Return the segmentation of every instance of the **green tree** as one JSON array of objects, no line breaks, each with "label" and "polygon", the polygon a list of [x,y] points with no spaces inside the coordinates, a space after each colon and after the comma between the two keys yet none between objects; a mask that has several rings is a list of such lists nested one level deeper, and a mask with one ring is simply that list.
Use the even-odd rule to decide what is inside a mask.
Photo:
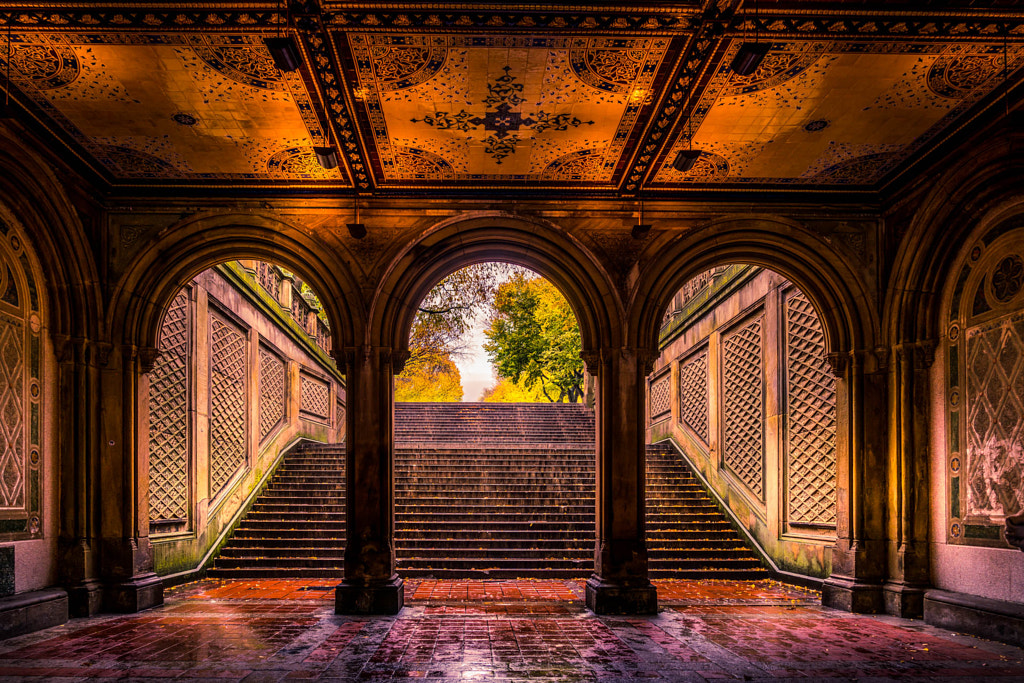
[{"label": "green tree", "polygon": [[463,394],[461,376],[453,360],[465,351],[465,338],[476,317],[488,308],[499,283],[516,267],[501,263],[484,263],[470,266],[454,272],[443,279],[431,290],[420,304],[414,320],[410,337],[410,357],[402,371],[395,379],[395,401],[461,401]]},{"label": "green tree", "polygon": [[582,346],[578,323],[571,307],[555,286],[545,279],[517,272],[497,288],[489,328],[485,331],[488,341],[483,345],[499,376],[528,389],[539,388],[547,400],[553,402],[577,402],[582,399],[584,366],[580,356]]}]

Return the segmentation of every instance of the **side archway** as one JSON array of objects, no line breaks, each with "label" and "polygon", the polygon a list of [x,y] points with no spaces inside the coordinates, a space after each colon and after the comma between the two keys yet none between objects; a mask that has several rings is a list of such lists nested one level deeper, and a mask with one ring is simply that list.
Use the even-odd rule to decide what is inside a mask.
[{"label": "side archway", "polygon": [[199,214],[161,231],[134,260],[131,267],[115,286],[106,323],[109,337],[119,343],[155,348],[163,315],[177,291],[195,275],[216,264],[239,258],[252,258],[282,265],[303,274],[319,293],[336,340],[335,348],[349,346],[362,337],[363,321],[360,290],[340,259],[333,259],[323,243],[311,238],[298,227],[273,216],[254,214],[231,213],[227,214]]},{"label": "side archway", "polygon": [[668,237],[647,247],[647,258],[629,302],[629,332],[636,345],[658,352],[658,336],[664,312],[675,294],[688,280],[719,265],[748,264],[775,271],[795,284],[813,306],[821,325],[827,359],[836,378],[835,446],[836,542],[832,550],[831,576],[826,582],[823,597],[827,604],[857,611],[880,611],[885,559],[885,506],[887,433],[884,427],[887,384],[884,359],[877,358],[876,349],[880,344],[878,316],[872,304],[870,273],[798,222],[775,216],[746,216],[714,220],[678,237]]},{"label": "side archway", "polygon": [[873,349],[878,342],[879,328],[864,274],[856,269],[844,255],[795,221],[773,216],[719,219],[710,222],[678,238],[654,243],[645,251],[653,255],[641,271],[637,287],[631,294],[629,304],[629,334],[638,346],[655,349],[662,316],[676,291],[692,277],[717,265],[729,263],[742,263],[761,266],[778,272],[795,282],[812,302],[825,330],[827,346],[830,354],[848,354],[856,350]]}]

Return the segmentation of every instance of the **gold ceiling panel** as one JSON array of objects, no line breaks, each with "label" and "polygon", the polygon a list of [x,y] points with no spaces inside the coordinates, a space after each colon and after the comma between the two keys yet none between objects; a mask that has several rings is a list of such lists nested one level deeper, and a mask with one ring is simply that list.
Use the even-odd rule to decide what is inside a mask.
[{"label": "gold ceiling panel", "polygon": [[325,171],[317,163],[311,147],[328,144],[310,98],[299,74],[278,72],[259,36],[203,34],[39,34],[15,35],[12,40],[12,81],[30,100],[113,177],[120,180],[174,180],[293,181],[342,180],[339,170]]},{"label": "gold ceiling panel", "polygon": [[[670,167],[677,154],[689,146],[687,121],[678,122],[678,137],[654,178],[653,186],[677,186],[689,183],[757,183],[803,185],[873,185],[938,136],[955,119],[1002,83],[1004,50],[1002,42],[985,44],[822,42],[777,42],[756,73],[743,79],[728,69],[739,43],[735,42],[722,58],[692,117],[693,147],[703,153],[691,171],[682,173]],[[1010,73],[1024,62],[1024,46],[1010,45],[1006,56]]]},{"label": "gold ceiling panel", "polygon": [[356,33],[347,37],[358,81],[352,84],[352,99],[363,109],[379,163],[377,171],[384,183],[455,181],[536,181],[609,184],[632,136],[643,128],[655,81],[672,41],[664,37],[600,38],[561,36],[442,35]]}]

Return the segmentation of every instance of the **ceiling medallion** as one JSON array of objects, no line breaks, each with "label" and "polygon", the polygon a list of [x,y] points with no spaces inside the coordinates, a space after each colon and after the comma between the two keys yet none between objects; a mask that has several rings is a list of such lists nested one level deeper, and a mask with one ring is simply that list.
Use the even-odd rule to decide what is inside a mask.
[{"label": "ceiling medallion", "polygon": [[804,126],[804,130],[808,132],[817,132],[822,130],[826,128],[830,125],[830,121],[823,119],[818,119],[808,123]]},{"label": "ceiling medallion", "polygon": [[195,126],[199,119],[193,115],[186,113],[176,113],[171,118],[180,125],[185,126]]}]

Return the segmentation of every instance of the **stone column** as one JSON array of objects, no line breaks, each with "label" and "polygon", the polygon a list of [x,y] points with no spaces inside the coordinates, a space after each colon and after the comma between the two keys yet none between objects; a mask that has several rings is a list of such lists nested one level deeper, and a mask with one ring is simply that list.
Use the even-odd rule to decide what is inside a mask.
[{"label": "stone column", "polygon": [[340,355],[346,375],[348,407],[346,442],[346,544],[344,564],[344,581],[337,586],[335,611],[339,614],[397,614],[404,605],[403,581],[395,571],[394,535],[393,426],[393,373],[401,369],[390,348],[365,346],[345,349]]},{"label": "stone column", "polygon": [[822,601],[824,605],[855,612],[876,613],[883,610],[882,583],[885,573],[886,436],[889,422],[886,400],[886,353],[859,352],[848,354],[831,354],[828,359],[837,379],[837,540],[833,551],[832,574],[823,584]]},{"label": "stone column", "polygon": [[652,369],[656,355],[647,349],[613,348],[583,355],[590,373],[596,375],[597,395],[596,423],[597,489],[595,572],[586,585],[586,605],[597,614],[651,614],[657,612],[657,593],[648,576],[645,523],[645,379]]},{"label": "stone column", "polygon": [[100,515],[101,550],[101,575],[104,585],[104,609],[116,612],[135,612],[163,603],[163,581],[154,572],[152,548],[149,539],[148,500],[148,461],[140,434],[139,403],[148,399],[148,374],[157,355],[151,349],[140,355],[138,347],[126,344],[118,348],[103,344],[99,356],[102,400],[100,410],[100,485],[102,492]]},{"label": "stone column", "polygon": [[99,578],[98,525],[99,511],[98,456],[95,436],[98,431],[99,383],[94,344],[88,340],[79,338],[55,337],[54,343],[59,369],[59,388],[57,413],[59,422],[59,443],[57,449],[60,474],[60,490],[58,554],[59,581],[68,591],[70,616],[81,617],[97,614],[102,606],[102,590]]},{"label": "stone column", "polygon": [[930,583],[928,543],[929,506],[929,412],[928,405],[930,368],[934,360],[934,344],[930,342],[898,345],[895,349],[893,366],[890,372],[891,415],[894,423],[890,434],[888,542],[888,579],[884,586],[885,609],[887,613],[907,618],[923,616],[923,596]]}]

